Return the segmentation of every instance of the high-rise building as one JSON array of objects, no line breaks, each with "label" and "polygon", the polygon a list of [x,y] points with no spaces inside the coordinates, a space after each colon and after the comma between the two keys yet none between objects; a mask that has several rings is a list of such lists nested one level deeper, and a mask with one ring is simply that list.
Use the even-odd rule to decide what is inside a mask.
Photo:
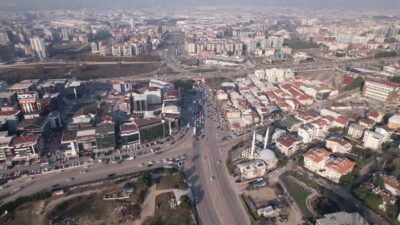
[{"label": "high-rise building", "polygon": [[11,43],[6,44],[8,45],[1,45],[0,43],[0,62],[6,62],[11,60],[15,58],[16,54],[15,52],[15,48],[13,44]]},{"label": "high-rise building", "polygon": [[61,30],[62,40],[64,41],[68,41],[69,39],[69,32],[68,28],[62,28]]},{"label": "high-rise building", "polygon": [[35,37],[33,38],[31,38],[30,41],[35,58],[36,57],[42,59],[47,58],[49,57],[49,53],[46,45],[43,38]]},{"label": "high-rise building", "polygon": [[131,17],[130,22],[131,29],[135,29],[135,22],[133,17],[132,19]]}]

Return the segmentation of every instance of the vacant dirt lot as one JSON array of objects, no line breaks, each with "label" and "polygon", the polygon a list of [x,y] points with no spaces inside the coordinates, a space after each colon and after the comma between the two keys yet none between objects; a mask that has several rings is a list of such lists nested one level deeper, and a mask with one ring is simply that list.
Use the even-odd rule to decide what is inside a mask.
[{"label": "vacant dirt lot", "polygon": [[98,186],[73,190],[62,196],[54,196],[48,199],[40,201],[30,202],[22,205],[16,209],[13,218],[1,223],[3,225],[46,225],[50,223],[54,225],[74,224],[79,225],[108,225],[131,224],[140,217],[141,207],[148,188],[139,184],[134,186],[133,191],[128,198],[117,200],[103,200],[105,194],[117,196],[124,196],[123,190],[123,186],[127,181],[121,182],[110,182],[105,185]]},{"label": "vacant dirt lot", "polygon": [[100,65],[83,65],[79,67],[65,64],[44,66],[42,65],[29,68],[24,68],[0,69],[0,79],[8,82],[8,84],[13,84],[25,79],[40,79],[45,80],[45,79],[68,78],[74,75],[81,80],[85,80],[103,78],[110,78],[132,76],[144,74],[152,72],[158,69],[161,63],[149,63],[145,64],[122,64]]}]

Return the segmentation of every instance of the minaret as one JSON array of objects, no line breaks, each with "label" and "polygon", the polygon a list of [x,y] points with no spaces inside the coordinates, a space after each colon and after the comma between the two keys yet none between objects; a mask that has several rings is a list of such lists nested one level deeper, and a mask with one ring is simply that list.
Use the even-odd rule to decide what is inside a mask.
[{"label": "minaret", "polygon": [[253,136],[251,150],[251,158],[253,158],[254,157],[255,145],[256,132],[254,129],[253,134]]},{"label": "minaret", "polygon": [[269,131],[270,127],[268,125],[268,128],[267,128],[264,140],[264,151],[266,149],[268,144],[269,138]]}]

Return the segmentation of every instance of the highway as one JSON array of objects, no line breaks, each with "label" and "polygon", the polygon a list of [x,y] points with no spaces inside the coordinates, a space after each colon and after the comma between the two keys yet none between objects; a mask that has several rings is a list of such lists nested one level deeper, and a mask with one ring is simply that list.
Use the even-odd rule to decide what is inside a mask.
[{"label": "highway", "polygon": [[202,225],[232,225],[236,224],[241,225],[246,225],[251,223],[237,192],[234,190],[234,181],[230,176],[225,165],[227,156],[226,145],[222,150],[220,143],[221,138],[217,134],[217,130],[218,123],[207,117],[207,115],[216,116],[213,113],[207,114],[208,109],[205,105],[205,139],[194,140],[192,153],[193,157],[192,162],[188,162],[186,173],[192,185],[192,191],[198,200],[197,209]]},{"label": "highway", "polygon": [[159,64],[163,62],[159,61],[135,61],[131,62],[127,61],[115,61],[105,62],[85,61],[67,61],[69,62],[63,61],[45,61],[43,62],[22,63],[8,64],[0,64],[0,69],[19,68],[32,68],[38,66],[43,66],[51,68],[52,67],[64,66],[66,65],[73,66],[77,64],[75,63],[90,65],[111,65],[124,64],[128,65],[135,64]]},{"label": "highway", "polygon": [[[50,190],[55,185],[60,188],[72,185],[76,185],[82,183],[99,180],[100,179],[107,178],[109,174],[121,175],[134,173],[150,169],[153,167],[139,167],[139,164],[143,163],[147,165],[149,161],[156,161],[174,157],[178,155],[187,154],[187,159],[191,158],[187,150],[191,148],[193,140],[192,135],[187,135],[182,141],[178,143],[170,150],[157,154],[149,155],[129,161],[124,161],[119,164],[111,164],[105,165],[102,163],[98,163],[91,166],[86,174],[80,174],[81,168],[75,168],[66,170],[63,172],[55,172],[48,174],[44,174],[36,175],[34,180],[30,181],[25,178],[20,178],[9,183],[10,187],[6,190],[0,191],[0,196],[4,196],[11,192],[15,188],[22,188],[16,194],[9,196],[2,200],[2,202],[6,202],[11,201],[20,196],[30,195],[40,191]],[[73,181],[67,181],[67,178],[75,177]],[[155,165],[153,166],[161,166],[165,164]]]}]

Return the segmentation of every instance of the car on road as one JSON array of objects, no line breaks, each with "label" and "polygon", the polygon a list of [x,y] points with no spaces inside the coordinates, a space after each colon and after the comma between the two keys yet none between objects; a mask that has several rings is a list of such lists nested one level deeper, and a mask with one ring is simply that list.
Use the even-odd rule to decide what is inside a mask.
[{"label": "car on road", "polygon": [[144,167],[146,165],[143,163],[141,163],[137,166],[140,167]]},{"label": "car on road", "polygon": [[215,179],[215,176],[210,176],[209,180],[210,179],[212,181],[216,180]]},{"label": "car on road", "polygon": [[218,160],[217,163],[220,164],[221,164],[221,160]]},{"label": "car on road", "polygon": [[86,170],[82,170],[81,169],[80,174],[85,174],[89,171],[85,169]]},{"label": "car on road", "polygon": [[72,178],[67,178],[66,181],[69,182],[73,181],[74,179],[74,177],[70,177]]}]

